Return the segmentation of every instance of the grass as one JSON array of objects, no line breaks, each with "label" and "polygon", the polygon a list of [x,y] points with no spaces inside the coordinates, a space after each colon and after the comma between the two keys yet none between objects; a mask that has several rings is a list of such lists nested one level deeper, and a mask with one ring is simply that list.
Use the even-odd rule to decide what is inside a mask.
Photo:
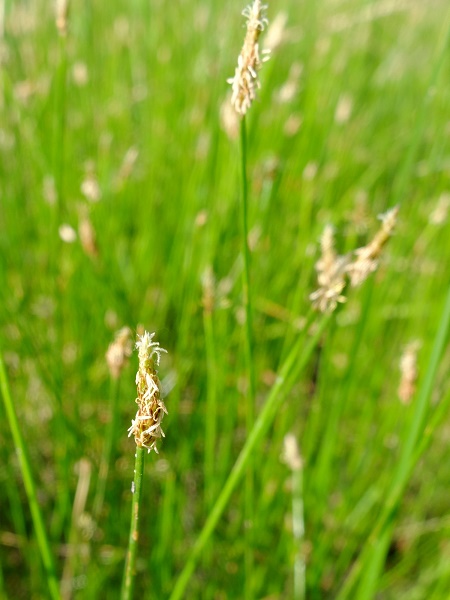
[{"label": "grass", "polygon": [[[449,586],[448,421],[450,394],[448,383],[449,187],[448,136],[450,12],[444,0],[435,0],[432,11],[419,2],[272,2],[267,10],[271,24],[285,12],[286,26],[261,75],[262,89],[246,118],[247,214],[250,245],[251,360],[255,375],[255,422],[251,428],[245,396],[249,376],[242,285],[245,275],[240,208],[242,189],[238,123],[225,125],[228,86],[244,36],[240,3],[72,2],[67,38],[59,37],[48,2],[5,2],[0,81],[0,349],[3,358],[0,433],[0,598],[46,598],[52,590],[65,573],[64,598],[119,598],[128,539],[135,446],[126,433],[135,412],[135,355],[116,382],[111,383],[104,355],[118,328],[145,326],[167,350],[159,370],[168,409],[160,452],[146,457],[136,561],[135,598],[242,598],[302,598],[364,598],[445,600]],[[366,244],[379,227],[376,216],[399,203],[399,223],[383,254],[379,269],[362,287],[349,291],[347,303],[324,321],[310,310],[309,294],[315,289],[319,238],[327,222],[334,225],[340,254]],[[412,341],[419,340],[417,392],[408,406],[398,399],[400,355]],[[87,217],[95,233],[95,247],[62,241],[60,226],[77,227]],[[297,440],[304,466],[293,472],[281,457],[285,438],[290,432]],[[254,484],[251,539],[246,534],[246,474],[250,463]],[[30,459],[26,476],[15,452],[19,433]],[[12,407],[19,427],[10,427]],[[303,518],[304,533],[295,529]]]}]

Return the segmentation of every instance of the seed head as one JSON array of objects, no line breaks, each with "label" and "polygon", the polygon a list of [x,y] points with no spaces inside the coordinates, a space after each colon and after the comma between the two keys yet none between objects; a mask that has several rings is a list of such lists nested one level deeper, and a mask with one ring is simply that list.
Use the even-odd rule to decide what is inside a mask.
[{"label": "seed head", "polygon": [[356,260],[348,266],[347,272],[350,278],[350,283],[352,287],[356,287],[366,280],[368,276],[378,268],[379,261],[378,260],[382,250],[387,241],[391,237],[396,224],[399,207],[397,206],[378,216],[382,222],[381,227],[371,242],[365,246],[356,250]]},{"label": "seed head", "polygon": [[295,435],[289,432],[284,438],[283,443],[283,460],[292,471],[300,471],[303,466],[303,462]]},{"label": "seed head", "polygon": [[138,408],[135,418],[128,430],[129,436],[134,435],[137,446],[147,448],[149,453],[153,448],[157,454],[156,441],[165,435],[160,426],[164,414],[167,414],[167,410],[161,398],[161,390],[160,383],[155,366],[159,366],[161,352],[167,352],[157,342],[153,342],[154,333],[144,332],[143,336],[139,336],[135,347],[138,349],[139,367],[136,377],[137,395],[136,401]]},{"label": "seed head", "polygon": [[333,230],[331,226],[326,227],[321,238],[321,258],[316,264],[316,269],[318,276],[319,289],[312,293],[309,297],[315,309],[325,313],[334,311],[338,303],[346,302],[346,298],[342,293],[346,285],[346,277],[348,276],[352,287],[359,286],[378,266],[378,259],[385,244],[391,236],[396,223],[398,207],[394,208],[379,216],[382,222],[380,229],[369,244],[354,251],[355,259],[351,262],[351,255],[340,256],[336,254],[334,247]]},{"label": "seed head", "polygon": [[233,78],[228,79],[228,83],[232,84],[232,92],[231,103],[239,115],[245,115],[247,111],[256,97],[256,93],[260,86],[258,75],[258,71],[263,63],[268,57],[260,58],[258,39],[268,22],[265,16],[266,5],[262,5],[260,0],[255,0],[252,5],[247,6],[242,13],[247,19],[247,31],[242,50],[238,58],[238,64]]},{"label": "seed head", "polygon": [[110,344],[106,353],[106,359],[110,372],[112,378],[118,379],[122,371],[126,364],[128,359],[132,352],[131,331],[128,327],[124,327],[116,333],[114,341]]},{"label": "seed head", "polygon": [[64,37],[67,33],[67,27],[69,8],[69,0],[56,0],[55,12],[55,16],[56,26],[60,35]]},{"label": "seed head", "polygon": [[403,404],[409,404],[414,395],[416,388],[416,384],[418,376],[417,359],[418,352],[420,348],[420,342],[416,340],[407,345],[401,357],[399,366],[400,368],[401,378],[398,390],[398,396]]},{"label": "seed head", "polygon": [[321,312],[328,313],[334,311],[338,303],[342,303],[347,300],[342,294],[346,284],[345,279],[345,269],[348,263],[348,258],[343,256],[338,256],[334,248],[334,232],[332,226],[327,225],[321,237],[321,257],[316,264],[316,270],[318,274],[318,282],[320,287],[309,296],[314,308]]}]

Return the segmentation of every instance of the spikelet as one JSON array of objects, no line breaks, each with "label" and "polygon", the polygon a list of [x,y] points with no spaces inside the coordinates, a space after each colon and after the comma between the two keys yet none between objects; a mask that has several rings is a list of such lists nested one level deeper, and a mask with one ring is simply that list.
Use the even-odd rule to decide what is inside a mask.
[{"label": "spikelet", "polygon": [[380,229],[369,244],[354,251],[355,259],[351,262],[351,255],[340,256],[335,251],[334,247],[333,230],[331,226],[326,227],[321,238],[321,257],[316,264],[316,269],[318,277],[319,288],[309,296],[314,308],[322,312],[327,313],[334,311],[339,303],[347,301],[343,294],[346,284],[346,278],[349,277],[351,287],[359,286],[378,266],[378,259],[385,244],[392,235],[397,220],[398,206],[379,216],[382,222]]},{"label": "spikelet", "polygon": [[261,4],[260,0],[256,0],[241,13],[247,18],[247,32],[241,52],[238,58],[238,64],[233,78],[228,79],[228,83],[232,84],[232,91],[231,104],[239,115],[244,116],[255,98],[260,85],[258,76],[258,72],[263,62],[268,59],[268,55],[261,60],[259,49],[259,45],[258,41],[261,33],[268,23],[265,13],[267,6]]},{"label": "spikelet", "polygon": [[124,327],[116,333],[114,341],[110,344],[106,353],[106,359],[110,373],[112,378],[118,379],[122,371],[126,364],[128,359],[132,352],[131,335],[131,331],[129,327]]},{"label": "spikelet", "polygon": [[284,438],[283,443],[283,453],[282,458],[284,463],[293,471],[300,471],[303,466],[303,462],[295,435],[289,432]]},{"label": "spikelet", "polygon": [[146,330],[143,335],[138,337],[137,345],[139,360],[139,368],[136,375],[137,396],[136,401],[138,408],[135,418],[128,430],[129,436],[134,435],[137,446],[147,448],[149,453],[152,449],[157,453],[156,443],[159,438],[164,437],[164,433],[161,428],[161,422],[167,410],[161,398],[161,392],[160,383],[155,366],[159,365],[161,352],[166,352],[157,342],[153,342],[154,333],[149,334]]},{"label": "spikelet", "polygon": [[69,0],[56,0],[55,7],[55,20],[56,26],[60,35],[64,37],[67,33],[67,27],[69,8]]},{"label": "spikelet", "polygon": [[420,348],[420,342],[416,340],[408,344],[405,348],[400,360],[399,368],[400,367],[401,378],[398,389],[398,396],[403,404],[409,404],[414,396],[416,389],[416,384],[418,376],[417,359],[418,352]]},{"label": "spikelet", "polygon": [[96,238],[96,232],[87,212],[86,212],[80,216],[78,227],[78,232],[81,245],[84,251],[89,257],[93,258],[97,258],[99,253]]},{"label": "spikelet", "polygon": [[355,261],[347,267],[347,271],[349,275],[351,287],[356,287],[365,281],[369,275],[377,269],[378,265],[378,259],[385,244],[392,235],[394,228],[396,224],[399,207],[397,206],[378,216],[382,222],[381,227],[371,242],[365,246],[355,251],[356,257]]},{"label": "spikelet", "polygon": [[346,284],[345,277],[345,271],[348,261],[347,257],[337,255],[334,248],[334,232],[332,226],[327,225],[321,237],[321,257],[316,264],[316,270],[318,274],[318,282],[320,287],[314,292],[309,297],[315,309],[321,312],[328,313],[334,311],[338,303],[342,303],[347,300],[342,294]]}]

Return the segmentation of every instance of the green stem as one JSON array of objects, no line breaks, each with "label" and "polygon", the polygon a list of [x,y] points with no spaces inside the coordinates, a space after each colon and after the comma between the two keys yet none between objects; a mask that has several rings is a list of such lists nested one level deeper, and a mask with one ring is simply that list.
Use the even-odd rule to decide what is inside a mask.
[{"label": "green stem", "polygon": [[217,405],[216,362],[215,341],[212,312],[209,308],[205,308],[203,317],[205,340],[206,359],[207,369],[207,400],[205,430],[205,451],[204,466],[205,488],[205,506],[207,510],[210,510],[215,493],[215,457],[217,438]]},{"label": "green stem", "polygon": [[281,368],[264,406],[257,418],[251,432],[250,432],[233,468],[230,473],[215,504],[206,521],[204,526],[191,551],[187,562],[176,582],[169,600],[179,600],[185,596],[185,590],[203,550],[225,509],[233,492],[243,475],[253,453],[266,434],[285,398],[285,395],[293,381],[297,379],[307,364],[319,341],[324,330],[332,315],[324,315],[318,323],[312,338],[306,344],[303,336],[299,337]]},{"label": "green stem", "polygon": [[36,537],[41,557],[45,570],[49,594],[52,600],[60,599],[60,595],[54,562],[39,506],[37,499],[36,487],[33,479],[28,451],[23,437],[10,393],[5,366],[2,355],[0,353],[0,387],[9,423],[25,489],[27,496]]},{"label": "green stem", "polygon": [[52,234],[50,238],[50,269],[53,275],[53,293],[55,304],[55,339],[54,362],[55,394],[57,409],[54,419],[54,427],[59,432],[63,432],[62,436],[58,436],[65,440],[64,445],[57,445],[55,451],[55,460],[58,476],[64,483],[57,494],[55,508],[52,519],[51,531],[55,539],[60,538],[70,513],[71,500],[69,490],[68,479],[71,451],[68,447],[72,440],[68,430],[63,406],[64,390],[64,382],[62,356],[65,326],[63,295],[61,289],[61,274],[60,270],[62,245],[58,230],[64,216],[64,146],[66,126],[67,53],[67,39],[65,35],[59,35],[59,58],[57,67],[54,74],[53,105],[52,158],[52,172],[55,184],[56,198],[56,204],[54,208]]},{"label": "green stem", "polygon": [[292,521],[294,548],[294,600],[304,600],[306,597],[306,588],[305,573],[306,567],[304,551],[305,535],[304,506],[303,495],[304,491],[303,480],[303,466],[292,470]]},{"label": "green stem", "polygon": [[[244,115],[240,123],[241,171],[242,194],[241,201],[241,234],[243,263],[243,277],[242,281],[243,291],[243,299],[245,311],[245,353],[248,381],[245,400],[246,427],[247,435],[252,429],[255,418],[255,375],[253,355],[252,312],[252,307],[250,291],[250,254],[248,242],[248,189],[247,166],[247,145],[246,120]],[[254,470],[251,458],[247,466],[245,482],[245,513],[244,517],[246,542],[245,547],[245,588],[244,595],[247,600],[252,598],[253,548],[254,500]]]},{"label": "green stem", "polygon": [[136,447],[135,464],[131,513],[130,531],[128,548],[125,568],[121,594],[121,600],[132,600],[136,571],[136,559],[139,536],[139,515],[142,493],[142,486],[144,466],[144,461],[146,449],[141,447]]}]

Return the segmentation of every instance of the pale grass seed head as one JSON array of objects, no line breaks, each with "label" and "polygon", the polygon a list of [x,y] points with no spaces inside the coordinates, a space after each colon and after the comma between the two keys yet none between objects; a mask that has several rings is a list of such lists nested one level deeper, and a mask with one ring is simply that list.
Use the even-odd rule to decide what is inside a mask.
[{"label": "pale grass seed head", "polygon": [[124,327],[116,333],[114,341],[110,344],[106,353],[106,359],[111,377],[114,379],[118,379],[124,367],[125,367],[132,352],[131,331],[130,327]]},{"label": "pale grass seed head", "polygon": [[366,280],[368,276],[378,268],[379,261],[379,257],[384,246],[393,233],[396,224],[399,207],[397,206],[378,216],[383,223],[371,242],[365,246],[355,251],[356,259],[349,265],[347,269],[352,287],[357,287]]},{"label": "pale grass seed head", "polygon": [[164,433],[161,427],[161,422],[167,410],[161,398],[161,385],[155,368],[159,365],[161,353],[166,351],[153,341],[154,333],[149,333],[145,331],[143,335],[138,335],[138,340],[136,344],[139,360],[139,368],[136,375],[137,396],[136,401],[138,408],[135,418],[128,430],[129,436],[134,435],[137,447],[146,447],[149,453],[152,449],[157,453],[156,443],[159,438],[164,437]]},{"label": "pale grass seed head", "polygon": [[326,226],[321,238],[321,257],[316,264],[316,269],[318,277],[319,288],[309,296],[315,310],[325,313],[333,312],[336,308],[338,303],[342,303],[347,300],[343,294],[346,284],[346,278],[348,277],[352,288],[361,285],[369,275],[377,269],[381,252],[385,244],[392,235],[397,220],[398,206],[379,216],[382,222],[381,227],[372,240],[365,246],[356,250],[354,254],[356,258],[352,262],[350,255],[341,256],[337,254],[334,248],[334,238],[332,226]]},{"label": "pale grass seed head", "polygon": [[310,299],[315,309],[321,312],[326,313],[334,311],[338,303],[342,303],[346,301],[345,297],[342,293],[346,285],[345,276],[345,270],[349,260],[343,256],[338,256],[334,247],[334,232],[331,225],[327,225],[321,237],[321,256],[316,265],[316,269],[318,276],[318,283],[320,287],[310,295]]},{"label": "pale grass seed head", "polygon": [[231,104],[239,115],[244,116],[255,98],[260,85],[258,76],[258,72],[263,62],[269,58],[266,56],[261,59],[258,40],[268,21],[265,15],[266,5],[261,4],[260,0],[255,0],[252,5],[247,6],[242,13],[247,19],[247,32],[241,52],[238,58],[238,64],[236,68],[234,77],[227,80],[232,86],[232,91]]},{"label": "pale grass seed head", "polygon": [[61,36],[65,36],[67,33],[67,27],[69,8],[69,0],[56,0],[55,5],[55,21],[58,31]]},{"label": "pale grass seed head", "polygon": [[401,377],[398,389],[398,396],[403,404],[410,404],[416,390],[416,385],[418,376],[417,357],[420,346],[420,342],[416,340],[406,346],[401,356],[399,365]]},{"label": "pale grass seed head", "polygon": [[81,245],[84,251],[89,257],[93,258],[97,258],[99,253],[96,238],[96,233],[94,227],[90,218],[87,211],[81,211],[78,227],[78,233]]},{"label": "pale grass seed head", "polygon": [[300,471],[303,466],[303,462],[295,435],[289,432],[284,438],[283,443],[283,462],[293,471]]}]

